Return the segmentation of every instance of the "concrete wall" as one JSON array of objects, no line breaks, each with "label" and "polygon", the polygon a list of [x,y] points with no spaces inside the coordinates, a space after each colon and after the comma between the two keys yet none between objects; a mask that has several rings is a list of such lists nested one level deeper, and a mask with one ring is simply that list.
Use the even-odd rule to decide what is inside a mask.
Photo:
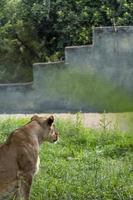
[{"label": "concrete wall", "polygon": [[68,47],[65,50],[65,62],[49,63],[37,63],[33,65],[33,83],[22,85],[12,85],[0,86],[0,112],[11,113],[16,112],[14,113],[51,112],[64,112],[68,111],[73,112],[81,111],[90,112],[114,112],[133,111],[133,26],[129,27],[117,27],[116,31],[111,27],[95,28],[93,34],[93,44],[88,46]]}]

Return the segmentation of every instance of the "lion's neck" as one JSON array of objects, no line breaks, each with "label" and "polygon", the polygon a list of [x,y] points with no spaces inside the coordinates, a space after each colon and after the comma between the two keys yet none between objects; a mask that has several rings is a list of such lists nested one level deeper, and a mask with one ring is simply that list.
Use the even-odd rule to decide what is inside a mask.
[{"label": "lion's neck", "polygon": [[39,146],[44,140],[44,135],[43,137],[44,133],[44,132],[42,128],[36,121],[32,121],[32,122],[26,125],[25,127],[27,130],[27,132],[29,132],[31,136],[34,140],[34,138],[32,137],[34,134],[35,138],[38,140]]}]

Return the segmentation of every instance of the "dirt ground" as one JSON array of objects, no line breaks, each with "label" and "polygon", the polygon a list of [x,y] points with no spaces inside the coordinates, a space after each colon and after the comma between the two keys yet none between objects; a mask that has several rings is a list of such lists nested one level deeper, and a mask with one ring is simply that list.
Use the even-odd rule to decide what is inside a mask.
[{"label": "dirt ground", "polygon": [[[81,119],[82,117],[83,122],[86,127],[88,127],[96,129],[103,128],[104,126],[107,128],[119,129],[123,131],[127,131],[129,128],[128,119],[131,118],[133,119],[133,113],[107,113],[103,114],[97,113],[82,113],[80,116]],[[65,113],[53,113],[53,114],[55,117],[55,119],[60,119],[64,120],[67,119],[71,119],[72,121],[76,121],[77,119],[77,114]],[[15,117],[16,118],[30,117],[34,115],[35,114],[10,114],[12,115],[5,114],[1,114],[0,117],[0,119],[3,118]],[[47,113],[40,113],[36,115],[43,116],[48,116],[52,114]]]}]

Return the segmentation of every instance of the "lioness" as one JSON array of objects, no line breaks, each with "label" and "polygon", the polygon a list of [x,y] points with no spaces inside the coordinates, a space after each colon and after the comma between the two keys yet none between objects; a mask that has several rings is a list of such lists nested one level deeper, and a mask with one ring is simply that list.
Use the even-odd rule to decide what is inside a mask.
[{"label": "lioness", "polygon": [[58,133],[55,129],[53,122],[54,122],[54,118],[55,117],[51,116],[48,118],[40,117],[36,115],[32,117],[30,122],[22,127],[19,128],[12,132],[7,139],[5,143],[0,146],[0,200],[2,200],[8,197],[12,197],[17,200],[21,199],[22,198],[25,200],[29,200],[30,190],[32,183],[33,177],[37,170],[39,162],[39,147],[42,142],[47,141],[53,143],[58,140]]}]

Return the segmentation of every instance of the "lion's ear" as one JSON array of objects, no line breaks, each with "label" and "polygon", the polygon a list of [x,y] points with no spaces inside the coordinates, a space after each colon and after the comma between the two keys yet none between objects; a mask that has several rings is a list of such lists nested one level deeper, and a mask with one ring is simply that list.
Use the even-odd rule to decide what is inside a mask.
[{"label": "lion's ear", "polygon": [[54,116],[51,115],[47,120],[48,125],[50,125],[51,126],[54,121]]},{"label": "lion's ear", "polygon": [[34,115],[31,119],[31,121],[36,120],[38,120],[39,117],[36,115]]}]

